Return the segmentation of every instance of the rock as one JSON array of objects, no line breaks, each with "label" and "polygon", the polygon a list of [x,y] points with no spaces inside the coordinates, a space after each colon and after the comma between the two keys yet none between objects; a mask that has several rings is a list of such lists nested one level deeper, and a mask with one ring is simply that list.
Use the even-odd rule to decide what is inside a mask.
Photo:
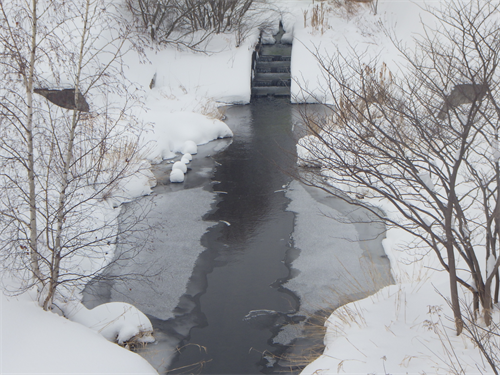
[{"label": "rock", "polygon": [[180,170],[184,173],[188,172],[187,171],[187,167],[186,164],[182,161],[178,161],[174,163],[172,167],[172,170]]},{"label": "rock", "polygon": [[63,108],[69,109],[73,110],[76,109],[82,112],[89,112],[89,106],[84,97],[82,93],[78,90],[78,105],[75,105],[75,89],[59,89],[35,88],[34,93],[41,95],[54,104]]},{"label": "rock", "polygon": [[181,170],[177,169],[173,169],[170,174],[170,182],[175,183],[180,183],[184,182],[185,175],[184,174]]},{"label": "rock", "polygon": [[444,120],[449,109],[456,107],[463,104],[472,103],[476,101],[480,101],[485,95],[489,87],[485,84],[457,84],[453,89],[450,94],[445,97],[445,102],[438,115],[437,118],[441,120]]}]

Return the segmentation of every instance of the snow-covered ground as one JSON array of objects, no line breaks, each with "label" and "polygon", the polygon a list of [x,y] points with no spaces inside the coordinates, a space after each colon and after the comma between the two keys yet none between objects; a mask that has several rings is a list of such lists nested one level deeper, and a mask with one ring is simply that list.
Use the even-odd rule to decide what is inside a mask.
[{"label": "snow-covered ground", "polygon": [[[338,373],[446,373],[449,364],[459,358],[469,374],[486,368],[476,349],[468,342],[440,324],[452,326],[444,317],[452,315],[436,288],[446,296],[446,274],[431,271],[422,263],[406,265],[399,248],[407,239],[399,232],[390,230],[384,243],[397,283],[361,301],[349,304],[335,312],[329,320],[325,354],[305,369],[303,374]],[[147,51],[148,63],[141,63],[133,54],[128,58],[126,76],[147,92],[144,97],[146,110],[136,114],[151,124],[144,139],[151,147],[146,162],[155,163],[167,158],[180,159],[183,153],[193,153],[193,143],[199,145],[220,137],[228,137],[232,133],[221,120],[216,108],[221,103],[248,103],[250,99],[250,63],[255,34],[237,49],[230,37],[222,36],[213,40],[208,55],[170,48],[159,51]],[[80,373],[155,374],[155,370],[140,357],[109,342],[96,332],[52,313],[42,311],[33,301],[30,294],[17,297],[2,297],[1,316],[0,369],[1,373]],[[319,5],[305,0],[274,0],[274,4],[282,8],[285,30],[294,34],[292,62],[292,92],[295,102],[312,100],[300,87],[318,95],[324,78],[309,50],[333,51],[354,46],[370,54],[380,54],[391,68],[398,59],[388,40],[378,27],[380,23],[395,27],[400,38],[408,38],[419,29],[419,6],[408,1],[379,1],[378,15],[374,16],[365,5],[352,15],[340,8],[337,12],[328,14],[324,29],[310,27],[311,7]],[[299,184],[293,184],[288,194],[293,199],[289,209],[299,213],[295,238],[297,247],[304,249],[312,244],[307,239],[308,235],[334,228],[340,224],[320,217],[321,227],[311,228],[306,227],[307,211],[303,206],[310,198]],[[303,296],[309,295],[310,281],[324,290],[339,277],[333,270],[338,260],[329,259],[328,253],[317,255],[326,259],[322,272],[328,276],[320,280],[308,279],[307,262],[299,257],[292,266],[305,271],[286,286]],[[119,203],[151,192],[151,175],[143,175],[124,186]],[[359,256],[363,253],[357,244],[347,241],[348,234],[356,235],[351,225],[344,225],[342,239],[335,239],[346,250]],[[311,313],[319,302],[314,299],[334,298],[334,292],[303,297],[303,309]],[[182,239],[187,228],[192,228],[194,224],[187,220],[178,222],[172,233]],[[162,307],[162,317],[170,316],[172,307],[177,303],[174,299]],[[183,201],[193,198],[181,194],[173,209],[182,210]],[[193,253],[179,270],[189,269],[197,255]],[[182,292],[184,281],[176,280],[177,294]],[[156,74],[155,88],[149,89],[150,82]],[[347,256],[339,262],[346,265],[351,261]],[[304,10],[309,12],[305,28]],[[323,207],[321,211],[330,212],[331,208]],[[149,313],[157,313],[155,305]],[[434,260],[430,257],[426,259],[431,265]],[[193,222],[200,217],[193,214]]]},{"label": "snow-covered ground", "polygon": [[[324,354],[304,369],[301,375],[311,375],[345,373],[350,374],[446,374],[450,373],[477,374],[493,373],[478,349],[464,334],[456,336],[451,310],[447,302],[449,298],[449,287],[448,274],[442,270],[436,257],[424,249],[417,253],[408,252],[408,245],[414,240],[402,230],[390,229],[383,243],[385,251],[391,262],[391,268],[396,284],[384,288],[374,295],[339,308],[328,318]],[[379,1],[378,15],[374,16],[368,10],[349,17],[329,17],[329,27],[321,40],[315,40],[308,29],[296,28],[294,50],[292,60],[312,49],[331,56],[337,49],[344,53],[357,50],[367,62],[376,56],[397,74],[405,74],[398,70],[397,63],[399,59],[391,43],[378,26],[383,25],[393,29],[400,40],[411,45],[412,37],[421,32],[421,20],[432,26],[433,18],[421,9],[425,2],[395,1]],[[310,94],[299,91],[299,86],[323,100],[329,100],[323,94],[317,72],[303,71],[296,62],[291,65],[294,74],[300,73],[297,85],[291,87],[300,100],[310,100]],[[388,202],[372,201],[370,203],[381,208],[389,217],[398,217]],[[446,1],[428,1],[429,5],[438,6]],[[467,292],[459,296],[467,302]],[[494,319],[498,322],[499,314],[496,309]],[[315,64],[312,57],[309,64]]]},{"label": "snow-covered ground", "polygon": [[44,312],[28,293],[16,298],[1,296],[0,373],[5,374],[152,374],[157,373],[151,365],[138,355],[122,348],[106,339],[99,333],[81,324],[63,318],[51,312]]},{"label": "snow-covered ground", "polygon": [[[336,310],[326,322],[327,332],[325,338],[326,347],[324,354],[304,369],[302,375],[343,373],[352,374],[447,374],[451,373],[478,374],[488,374],[492,372],[478,350],[471,341],[462,335],[457,337],[452,317],[452,313],[445,299],[449,297],[449,287],[448,274],[435,268],[439,261],[430,253],[417,263],[406,251],[405,245],[413,240],[402,230],[390,229],[384,242],[384,249],[390,258],[392,271],[397,283],[384,288],[375,294],[362,300],[350,303]],[[390,206],[381,202],[376,202],[389,215],[395,215]],[[493,319],[498,319],[498,311]]]}]

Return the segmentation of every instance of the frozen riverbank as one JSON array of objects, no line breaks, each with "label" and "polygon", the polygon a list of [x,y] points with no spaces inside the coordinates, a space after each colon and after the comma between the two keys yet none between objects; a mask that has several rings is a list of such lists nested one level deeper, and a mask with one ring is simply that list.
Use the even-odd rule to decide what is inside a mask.
[{"label": "frozen riverbank", "polygon": [[[159,370],[166,368],[179,342],[188,347],[174,364],[174,368],[210,362],[206,367],[222,373],[243,370],[242,366],[257,372],[264,352],[266,360],[261,363],[269,372],[273,366],[272,353],[281,354],[280,345],[289,345],[302,334],[303,322],[319,311],[329,311],[339,305],[369,294],[390,281],[389,265],[381,249],[384,227],[370,221],[367,214],[338,200],[334,200],[317,190],[305,187],[287,175],[295,166],[295,141],[292,131],[301,132],[297,122],[299,107],[280,100],[261,100],[255,104],[227,108],[227,122],[235,135],[234,139],[215,141],[200,147],[192,162],[183,184],[171,184],[168,179],[170,163],[157,166],[157,177],[166,183],[155,188],[152,195],[126,205],[121,218],[126,221],[136,211],[149,207],[148,217],[130,237],[118,240],[118,255],[138,247],[143,248],[133,260],[113,265],[105,274],[115,280],[108,284],[102,283],[87,289],[85,301],[89,307],[108,300],[129,302],[150,316],[158,332],[158,343],[148,346],[143,353]],[[149,275],[141,280],[120,280],[121,276]],[[288,290],[300,297],[300,309],[292,295]],[[201,346],[206,347],[206,353],[196,350]],[[97,293],[97,300],[90,294]]]}]

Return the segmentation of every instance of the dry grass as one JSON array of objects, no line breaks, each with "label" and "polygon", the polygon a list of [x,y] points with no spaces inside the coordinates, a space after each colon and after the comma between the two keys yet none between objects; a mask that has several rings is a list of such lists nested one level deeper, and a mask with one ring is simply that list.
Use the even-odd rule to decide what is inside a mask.
[{"label": "dry grass", "polygon": [[119,345],[124,347],[129,350],[134,351],[138,348],[144,348],[148,343],[148,338],[154,337],[153,336],[153,332],[151,331],[141,331],[139,333],[123,343],[124,344]]},{"label": "dry grass", "polygon": [[216,102],[212,99],[209,98],[200,103],[196,109],[196,111],[212,119],[223,120],[225,117],[225,107],[219,107]]},{"label": "dry grass", "polygon": [[387,66],[384,61],[379,68],[365,65],[359,74],[360,82],[362,82],[362,87],[360,87],[360,93],[346,97],[341,97],[339,101],[337,114],[339,123],[342,123],[354,119],[360,122],[364,121],[368,107],[372,104],[383,104],[391,98],[391,91],[393,83],[393,75]]},{"label": "dry grass", "polygon": [[332,8],[329,4],[324,2],[320,2],[320,4],[315,4],[311,10],[311,15],[309,18],[309,10],[304,10],[303,13],[304,27],[306,28],[308,25],[308,21],[314,31],[319,32],[323,35],[326,30],[330,28],[328,24],[328,17],[331,12]]},{"label": "dry grass", "polygon": [[311,10],[304,10],[303,15],[304,29],[310,24],[314,31],[321,32],[321,35],[330,28],[328,21],[329,16],[332,15],[349,20],[358,15],[361,10],[367,6],[369,6],[373,14],[377,14],[378,0],[313,0],[313,6]]},{"label": "dry grass", "polygon": [[313,7],[312,12],[311,21],[310,19],[311,26],[315,31],[320,31],[323,36],[325,30],[329,29],[328,22],[328,7],[325,6],[323,2],[322,3]]},{"label": "dry grass", "polygon": [[350,19],[357,15],[362,8],[363,3],[371,3],[371,0],[366,1],[364,0],[359,1],[353,0],[328,0],[332,7],[332,10],[335,15],[345,19]]},{"label": "dry grass", "polygon": [[308,319],[308,321],[304,324],[302,332],[302,340],[305,340],[305,345],[298,350],[286,352],[280,359],[280,366],[289,368],[290,372],[302,369],[319,357],[323,354],[325,348],[324,339],[326,332],[326,326],[325,324],[331,311],[325,310]]}]

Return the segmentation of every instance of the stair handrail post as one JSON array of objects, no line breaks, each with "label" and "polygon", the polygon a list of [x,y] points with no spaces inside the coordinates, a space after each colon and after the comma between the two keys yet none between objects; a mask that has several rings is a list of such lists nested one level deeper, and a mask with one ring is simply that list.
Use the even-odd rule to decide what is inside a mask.
[{"label": "stair handrail post", "polygon": [[251,70],[250,85],[251,89],[253,86],[253,81],[255,77],[256,69],[256,64],[257,60],[260,56],[261,51],[262,47],[262,36],[263,30],[260,30],[258,41],[256,45],[252,54]]}]

